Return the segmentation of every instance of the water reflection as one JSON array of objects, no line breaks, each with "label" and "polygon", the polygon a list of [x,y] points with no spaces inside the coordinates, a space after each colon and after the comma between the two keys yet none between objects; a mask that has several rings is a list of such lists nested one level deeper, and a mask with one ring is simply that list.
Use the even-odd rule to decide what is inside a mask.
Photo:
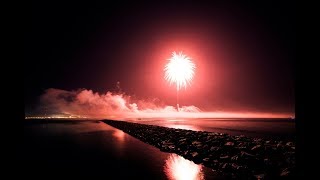
[{"label": "water reflection", "polygon": [[170,124],[168,125],[163,125],[170,128],[182,129],[191,130],[197,131],[200,129],[196,127],[191,125],[187,125],[175,124]]},{"label": "water reflection", "polygon": [[112,133],[112,136],[116,138],[117,142],[114,147],[115,147],[117,151],[117,155],[119,156],[123,156],[124,154],[125,140],[125,136],[126,134],[122,131],[118,129],[114,129],[116,130]]},{"label": "water reflection", "polygon": [[123,131],[116,129],[115,130],[113,134],[113,136],[117,138],[117,141],[118,139],[120,143],[123,143],[124,142],[125,134]]},{"label": "water reflection", "polygon": [[178,119],[168,119],[167,121],[175,122],[184,121],[186,120]]},{"label": "water reflection", "polygon": [[164,171],[170,180],[203,180],[204,178],[204,174],[202,169],[202,165],[198,165],[194,163],[191,161],[187,160],[180,156],[175,154],[170,154],[167,159],[164,166]]}]

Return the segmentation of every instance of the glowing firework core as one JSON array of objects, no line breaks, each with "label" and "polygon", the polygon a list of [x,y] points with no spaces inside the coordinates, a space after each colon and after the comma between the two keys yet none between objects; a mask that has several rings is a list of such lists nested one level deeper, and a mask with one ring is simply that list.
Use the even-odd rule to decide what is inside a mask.
[{"label": "glowing firework core", "polygon": [[172,56],[169,60],[169,62],[165,67],[165,79],[169,81],[171,83],[169,84],[176,83],[177,89],[178,90],[182,88],[180,87],[185,87],[185,89],[188,83],[190,86],[190,82],[193,78],[194,73],[195,65],[191,60],[191,58],[181,53],[180,51],[179,54],[173,51]]}]

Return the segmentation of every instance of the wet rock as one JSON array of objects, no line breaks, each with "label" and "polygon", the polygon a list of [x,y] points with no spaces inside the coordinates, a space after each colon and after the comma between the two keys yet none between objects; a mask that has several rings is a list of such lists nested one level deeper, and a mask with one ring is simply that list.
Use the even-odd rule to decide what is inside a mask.
[{"label": "wet rock", "polygon": [[259,142],[257,143],[262,142],[262,139],[260,138],[254,138],[253,141],[255,142]]},{"label": "wet rock", "polygon": [[214,136],[221,135],[219,133],[211,132],[206,135]]},{"label": "wet rock", "polygon": [[247,150],[247,147],[243,146],[241,147],[235,147],[236,149],[240,151]]},{"label": "wet rock", "polygon": [[262,145],[261,147],[261,145],[257,145],[253,147],[252,146],[251,151],[256,151],[261,150]]},{"label": "wet rock", "polygon": [[287,156],[294,156],[294,152],[290,151],[292,152],[285,152],[284,155]]},{"label": "wet rock", "polygon": [[186,157],[189,153],[189,151],[186,151],[182,153],[185,155]]},{"label": "wet rock", "polygon": [[259,175],[254,175],[255,178],[259,180],[262,179],[266,178],[265,177],[265,174],[257,174]]},{"label": "wet rock", "polygon": [[238,147],[244,147],[248,145],[244,142],[240,142],[238,145]]},{"label": "wet rock", "polygon": [[162,141],[162,144],[165,145],[173,145],[173,143],[172,142]]},{"label": "wet rock", "polygon": [[224,144],[226,145],[224,146],[234,146],[234,142],[228,142]]},{"label": "wet rock", "polygon": [[208,149],[209,147],[207,144],[203,146],[203,149]]},{"label": "wet rock", "polygon": [[264,163],[267,167],[268,166],[272,165],[272,161],[271,163],[270,159],[266,158],[264,159]]},{"label": "wet rock", "polygon": [[293,142],[288,142],[287,141],[286,146],[293,146]]},{"label": "wet rock", "polygon": [[195,157],[199,155],[199,153],[198,152],[194,152],[190,154],[193,156],[191,157]]},{"label": "wet rock", "polygon": [[282,148],[284,146],[282,141],[281,141],[275,146],[278,148]]},{"label": "wet rock", "polygon": [[255,156],[255,155],[248,153],[244,151],[241,152],[241,157],[250,158],[256,157]]},{"label": "wet rock", "polygon": [[217,140],[212,140],[207,143],[210,143],[211,146],[220,146],[221,142]]},{"label": "wet rock", "polygon": [[237,170],[240,169],[241,166],[237,165],[236,163],[232,163],[231,165],[233,169]]},{"label": "wet rock", "polygon": [[285,170],[284,168],[280,174],[280,176],[289,176],[290,174],[290,172],[288,168],[285,168]]},{"label": "wet rock", "polygon": [[228,168],[229,166],[229,164],[227,163],[223,163],[221,168],[224,169]]},{"label": "wet rock", "polygon": [[208,162],[209,160],[209,158],[204,158],[203,160],[204,162]]},{"label": "wet rock", "polygon": [[202,143],[198,141],[193,141],[192,144],[195,145],[199,145],[200,144],[201,146]]},{"label": "wet rock", "polygon": [[238,157],[239,159],[238,155],[233,155],[235,156],[231,157],[231,160],[234,161],[238,161]]},{"label": "wet rock", "polygon": [[210,151],[218,151],[222,148],[218,147],[212,147],[211,146]]},{"label": "wet rock", "polygon": [[289,164],[294,165],[295,163],[295,156],[290,156],[286,158],[286,162]]},{"label": "wet rock", "polygon": [[223,156],[220,156],[221,161],[222,160],[225,160],[229,159],[229,156],[227,155]]}]

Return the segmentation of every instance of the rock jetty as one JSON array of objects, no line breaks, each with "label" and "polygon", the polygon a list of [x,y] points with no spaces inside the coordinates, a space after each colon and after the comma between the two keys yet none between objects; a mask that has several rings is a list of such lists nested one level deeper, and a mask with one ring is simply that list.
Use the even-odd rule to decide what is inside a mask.
[{"label": "rock jetty", "polygon": [[170,128],[165,127],[120,121],[108,120],[103,120],[104,123],[119,129],[146,143],[156,147],[165,152],[175,153],[197,164],[201,164],[209,168],[218,173],[230,178],[243,179],[280,179],[278,178],[290,179],[295,176],[295,142],[286,140],[286,141],[258,138],[247,137],[243,135],[237,136],[232,136],[227,134],[214,132],[198,131]]}]

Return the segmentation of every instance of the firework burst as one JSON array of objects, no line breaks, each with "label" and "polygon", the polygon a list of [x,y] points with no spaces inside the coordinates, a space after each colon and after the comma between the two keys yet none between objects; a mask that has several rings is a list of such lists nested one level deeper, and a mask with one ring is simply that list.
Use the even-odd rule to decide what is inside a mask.
[{"label": "firework burst", "polygon": [[181,52],[178,53],[174,52],[173,51],[172,56],[172,57],[168,59],[170,63],[166,64],[166,65],[164,69],[165,73],[165,78],[170,84],[175,83],[176,83],[177,91],[181,89],[183,86],[185,89],[188,84],[190,85],[191,80],[192,80],[194,75],[194,71],[196,67],[194,63],[192,62],[191,58],[185,55]]}]

